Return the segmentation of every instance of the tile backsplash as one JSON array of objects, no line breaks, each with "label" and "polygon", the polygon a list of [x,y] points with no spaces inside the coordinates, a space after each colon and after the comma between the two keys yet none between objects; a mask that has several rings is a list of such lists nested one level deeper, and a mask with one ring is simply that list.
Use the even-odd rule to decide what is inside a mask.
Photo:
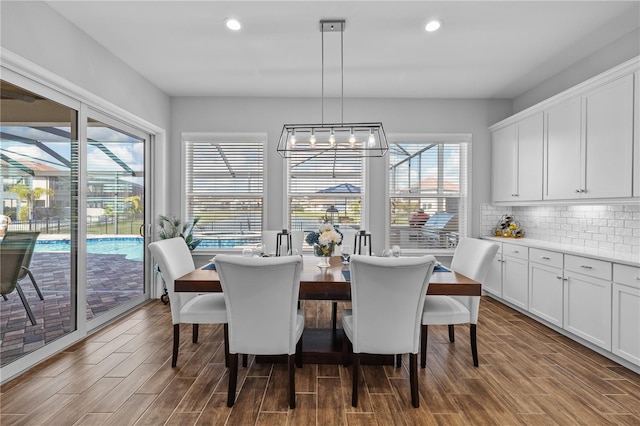
[{"label": "tile backsplash", "polygon": [[481,208],[480,228],[483,236],[491,235],[491,231],[504,214],[513,215],[515,219],[525,231],[525,237],[540,240],[619,252],[640,254],[640,203],[613,205],[561,205],[495,207],[488,203],[482,203]]}]

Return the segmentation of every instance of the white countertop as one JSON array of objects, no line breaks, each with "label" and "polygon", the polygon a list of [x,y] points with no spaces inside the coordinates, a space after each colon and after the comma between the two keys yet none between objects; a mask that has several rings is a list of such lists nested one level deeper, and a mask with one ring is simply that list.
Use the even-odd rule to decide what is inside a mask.
[{"label": "white countertop", "polygon": [[511,238],[487,236],[481,238],[498,242],[519,245],[534,248],[544,249],[553,251],[557,251],[572,255],[585,256],[596,259],[633,266],[640,267],[640,254],[618,252],[565,244],[526,238]]}]

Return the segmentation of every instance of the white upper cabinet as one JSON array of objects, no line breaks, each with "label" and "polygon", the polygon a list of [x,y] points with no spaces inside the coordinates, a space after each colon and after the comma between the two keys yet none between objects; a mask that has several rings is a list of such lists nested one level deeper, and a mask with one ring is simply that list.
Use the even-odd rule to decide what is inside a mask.
[{"label": "white upper cabinet", "polygon": [[582,172],[584,182],[580,189],[582,198],[615,198],[632,196],[633,140],[633,75],[631,74],[620,78],[584,94],[582,98],[583,106],[585,131],[584,144],[585,159],[583,164],[585,168]]},{"label": "white upper cabinet", "polygon": [[554,96],[491,127],[493,139],[492,151],[492,202],[505,204],[526,204],[538,201],[607,200],[640,197],[640,96],[640,75],[638,58],[628,61],[597,76]]},{"label": "white upper cabinet", "polygon": [[492,159],[493,168],[492,181],[492,198],[494,202],[531,201],[542,201],[543,143],[543,117],[542,112],[518,122],[493,132]]},{"label": "white upper cabinet", "polygon": [[545,173],[543,198],[548,200],[580,198],[582,182],[580,175],[581,171],[581,97],[574,97],[546,110],[545,115],[546,136],[544,145]]}]

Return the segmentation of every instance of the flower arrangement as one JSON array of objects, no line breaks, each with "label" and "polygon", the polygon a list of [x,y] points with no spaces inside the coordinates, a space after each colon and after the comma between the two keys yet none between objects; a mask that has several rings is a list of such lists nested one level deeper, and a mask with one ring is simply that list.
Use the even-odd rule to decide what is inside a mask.
[{"label": "flower arrangement", "polygon": [[308,244],[313,246],[316,256],[331,256],[335,245],[341,245],[343,237],[342,233],[334,228],[331,224],[322,224],[317,232],[310,232],[305,239]]}]

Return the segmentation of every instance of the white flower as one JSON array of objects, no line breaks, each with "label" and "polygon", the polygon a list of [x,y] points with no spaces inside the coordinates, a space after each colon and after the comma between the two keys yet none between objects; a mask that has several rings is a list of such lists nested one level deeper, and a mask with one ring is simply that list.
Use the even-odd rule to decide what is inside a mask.
[{"label": "white flower", "polygon": [[331,244],[337,244],[340,240],[340,234],[339,234],[332,228],[328,230],[321,233],[318,240],[319,244],[325,246]]},{"label": "white flower", "polygon": [[330,224],[322,224],[319,229],[319,233],[322,234],[328,231],[333,231],[334,229],[332,225]]}]

